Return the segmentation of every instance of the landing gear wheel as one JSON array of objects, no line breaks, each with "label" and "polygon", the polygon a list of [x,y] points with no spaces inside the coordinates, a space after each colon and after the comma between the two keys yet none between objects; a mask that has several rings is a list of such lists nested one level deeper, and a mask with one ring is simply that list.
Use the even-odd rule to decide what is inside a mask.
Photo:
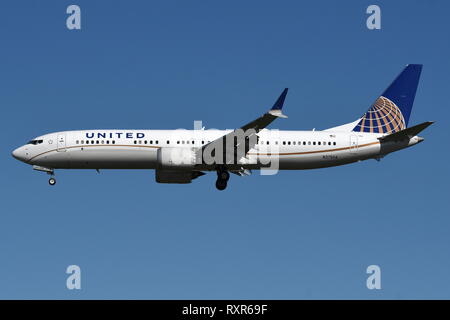
[{"label": "landing gear wheel", "polygon": [[224,190],[227,186],[227,181],[222,179],[217,179],[216,184],[216,188],[219,190]]},{"label": "landing gear wheel", "polygon": [[55,185],[56,183],[56,179],[52,177],[51,177],[48,182],[51,186]]},{"label": "landing gear wheel", "polygon": [[225,180],[223,181],[228,181],[230,177],[230,175],[228,171],[218,171],[218,179]]}]

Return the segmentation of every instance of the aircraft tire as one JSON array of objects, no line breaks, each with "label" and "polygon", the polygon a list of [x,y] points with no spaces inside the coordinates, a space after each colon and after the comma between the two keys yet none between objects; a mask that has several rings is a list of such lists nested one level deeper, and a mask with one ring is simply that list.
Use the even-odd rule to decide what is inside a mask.
[{"label": "aircraft tire", "polygon": [[52,186],[56,184],[56,179],[52,177],[53,178],[50,178],[48,182],[50,186],[51,185]]},{"label": "aircraft tire", "polygon": [[228,181],[230,177],[230,175],[228,171],[219,171],[218,174],[218,178],[225,181]]},{"label": "aircraft tire", "polygon": [[217,189],[222,191],[223,190],[227,187],[227,181],[222,179],[217,179],[216,183],[216,187]]}]

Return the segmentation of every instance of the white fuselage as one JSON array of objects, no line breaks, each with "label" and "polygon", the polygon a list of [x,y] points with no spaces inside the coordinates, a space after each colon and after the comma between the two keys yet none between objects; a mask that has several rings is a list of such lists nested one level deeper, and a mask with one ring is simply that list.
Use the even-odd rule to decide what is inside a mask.
[{"label": "white fuselage", "polygon": [[[233,130],[83,130],[51,133],[35,138],[41,142],[34,144],[27,144],[17,149],[13,153],[14,157],[28,164],[52,169],[156,169],[158,165],[157,153],[159,148],[186,148],[199,149],[204,145],[223,136]],[[372,158],[379,158],[390,152],[396,151],[415,144],[421,141],[419,137],[413,137],[408,141],[384,143],[380,145],[379,137],[383,134],[374,133],[319,131],[282,131],[265,129],[258,133],[259,141],[257,145],[249,151],[248,156],[249,160],[248,164],[239,164],[240,168],[258,169],[262,167],[259,163],[267,163],[269,159],[277,159],[279,170],[294,170],[320,168],[340,165]],[[196,170],[215,170],[215,165],[202,165],[196,166]]]}]

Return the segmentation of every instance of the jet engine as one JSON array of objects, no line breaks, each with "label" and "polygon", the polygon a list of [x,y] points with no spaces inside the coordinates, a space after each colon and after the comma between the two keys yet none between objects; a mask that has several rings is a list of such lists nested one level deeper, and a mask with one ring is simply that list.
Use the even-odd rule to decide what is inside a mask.
[{"label": "jet engine", "polygon": [[189,183],[194,179],[205,174],[205,173],[198,171],[179,171],[164,170],[156,169],[155,172],[155,176],[156,182],[161,183],[176,183],[180,184]]},{"label": "jet engine", "polygon": [[158,169],[165,170],[181,170],[192,169],[196,163],[196,154],[194,148],[178,148],[165,147],[158,149],[157,157],[157,161]]},{"label": "jet engine", "polygon": [[157,158],[157,167],[155,171],[155,178],[157,183],[191,183],[192,180],[200,176],[204,175],[204,173],[199,171],[193,171],[196,161],[196,153],[194,148],[176,148],[165,147],[158,149]]}]

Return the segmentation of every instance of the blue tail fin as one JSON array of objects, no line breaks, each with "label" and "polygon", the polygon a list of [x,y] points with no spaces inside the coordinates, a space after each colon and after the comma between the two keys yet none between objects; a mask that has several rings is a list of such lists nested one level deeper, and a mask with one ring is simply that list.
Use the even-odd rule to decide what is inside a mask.
[{"label": "blue tail fin", "polygon": [[359,132],[390,133],[396,132],[405,129],[408,125],[410,115],[418,84],[422,68],[421,64],[409,64],[375,102],[372,106],[363,116],[353,130]]}]

